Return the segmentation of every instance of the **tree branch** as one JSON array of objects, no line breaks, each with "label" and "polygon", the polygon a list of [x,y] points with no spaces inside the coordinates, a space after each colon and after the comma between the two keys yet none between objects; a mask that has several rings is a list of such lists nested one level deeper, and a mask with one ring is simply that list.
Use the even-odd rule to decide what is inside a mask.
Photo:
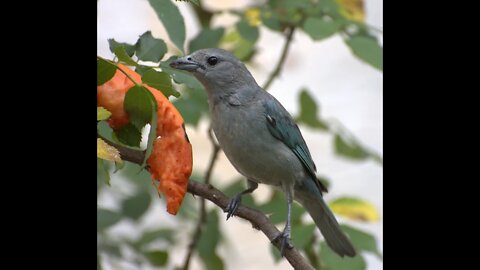
[{"label": "tree branch", "polygon": [[287,29],[286,40],[282,51],[281,56],[275,68],[270,75],[266,83],[264,84],[263,89],[266,90],[268,89],[275,78],[279,75],[285,61],[292,39],[295,30],[295,26],[288,26]]},{"label": "tree branch", "polygon": [[[190,243],[188,247],[188,251],[182,269],[184,270],[188,270],[191,259],[194,251],[198,243],[204,224],[206,224],[207,220],[206,205],[205,200],[202,196],[200,203],[200,216],[195,230]],[[212,126],[208,130],[208,134],[213,148],[212,153],[209,164],[207,170],[205,174],[205,184],[209,185],[210,183],[211,176],[213,169],[215,163],[220,149],[219,145],[214,141]]]},{"label": "tree branch", "polygon": [[[270,221],[266,215],[259,211],[242,205],[240,205],[234,215],[249,221],[253,227],[263,232],[275,247],[280,251],[280,243],[276,237],[281,233]],[[211,201],[222,209],[226,208],[230,200],[226,195],[211,185],[198,182],[194,180],[190,179],[188,185],[187,191],[192,194]],[[107,143],[117,148],[121,155],[122,159],[138,164],[142,164],[145,155],[145,151],[140,151],[127,148],[111,142],[103,137],[102,139]],[[293,248],[289,249],[287,248],[285,252],[285,257],[294,268],[295,269],[315,270],[304,258],[297,249]]]}]

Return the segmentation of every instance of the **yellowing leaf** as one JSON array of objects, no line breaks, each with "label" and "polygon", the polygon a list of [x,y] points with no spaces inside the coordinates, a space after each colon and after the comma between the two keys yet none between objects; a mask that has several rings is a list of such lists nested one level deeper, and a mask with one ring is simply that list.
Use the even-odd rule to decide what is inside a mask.
[{"label": "yellowing leaf", "polygon": [[103,159],[113,161],[120,163],[122,163],[122,162],[119,151],[117,149],[103,141],[102,139],[98,138],[97,139],[97,157]]},{"label": "yellowing leaf", "polygon": [[249,25],[255,27],[259,26],[261,23],[261,13],[259,8],[248,8],[245,12],[245,18]]},{"label": "yellowing leaf", "polygon": [[370,203],[356,198],[342,197],[344,198],[339,198],[329,203],[330,208],[337,214],[345,217],[349,219],[361,221],[379,221],[380,215],[376,208]]},{"label": "yellowing leaf", "polygon": [[364,22],[365,17],[364,6],[364,1],[362,0],[337,0],[340,6],[340,13],[347,18],[351,20],[360,22]]},{"label": "yellowing leaf", "polygon": [[109,118],[111,116],[111,112],[110,112],[103,107],[97,107],[97,121],[105,120]]}]

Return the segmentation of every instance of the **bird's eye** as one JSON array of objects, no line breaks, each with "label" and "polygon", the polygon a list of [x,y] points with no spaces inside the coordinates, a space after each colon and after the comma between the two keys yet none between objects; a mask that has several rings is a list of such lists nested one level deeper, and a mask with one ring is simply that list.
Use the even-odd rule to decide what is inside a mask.
[{"label": "bird's eye", "polygon": [[212,57],[209,57],[207,61],[209,65],[213,66],[217,64],[218,60],[218,58],[214,56],[210,56]]}]

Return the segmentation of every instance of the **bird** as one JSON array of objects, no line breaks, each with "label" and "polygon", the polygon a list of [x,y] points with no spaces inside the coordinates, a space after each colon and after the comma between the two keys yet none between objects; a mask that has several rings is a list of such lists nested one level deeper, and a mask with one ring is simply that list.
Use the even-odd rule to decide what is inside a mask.
[{"label": "bird", "polygon": [[341,257],[355,257],[356,251],[350,240],[341,229],[334,215],[324,200],[323,194],[329,190],[316,177],[316,167],[300,130],[289,113],[275,97],[260,87],[246,66],[230,52],[219,48],[205,48],[176,59],[169,63],[172,68],[190,72],[204,87],[207,93],[212,127],[219,145],[234,168],[247,179],[248,188],[233,197],[224,211],[227,212],[227,219],[234,215],[240,204],[242,196],[253,192],[261,184],[276,186],[284,192],[287,204],[287,215],[284,229],[275,239],[280,241],[280,252],[283,257],[287,248],[291,248],[291,216],[293,199],[299,202],[310,215],[321,232],[328,246]]}]

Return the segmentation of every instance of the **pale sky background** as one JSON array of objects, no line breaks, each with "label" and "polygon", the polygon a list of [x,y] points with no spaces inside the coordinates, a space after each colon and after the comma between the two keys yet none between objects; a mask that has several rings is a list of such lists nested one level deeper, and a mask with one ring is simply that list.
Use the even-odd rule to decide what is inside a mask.
[{"label": "pale sky background", "polygon": [[[338,35],[319,42],[314,42],[301,31],[296,31],[286,63],[280,77],[275,80],[269,91],[295,116],[298,111],[298,91],[303,87],[307,88],[320,106],[320,112],[323,117],[340,121],[366,146],[383,155],[383,73],[355,58]],[[374,204],[379,210],[383,220],[383,168],[373,161],[354,162],[334,155],[332,135],[300,126],[304,137],[320,174],[328,176],[332,183],[330,191],[325,197],[327,201],[346,195],[362,198]],[[107,40],[114,37],[117,41],[133,43],[147,30],[151,30],[154,36],[169,41],[166,32],[146,0],[99,0],[97,16],[97,54],[112,59]],[[272,269],[293,269],[285,259],[275,264],[270,253],[269,241],[261,232],[254,230],[248,222],[235,218],[225,221],[222,215],[220,225],[226,238],[218,249],[226,264],[226,270],[249,269],[255,270]],[[248,66],[258,83],[262,85],[277,61],[284,42],[280,35],[262,27],[257,47],[259,52]],[[141,228],[157,228],[161,226],[176,226],[185,233],[182,243],[170,255],[168,269],[180,265],[184,258],[188,241],[194,224],[182,224],[173,216],[166,213],[163,201],[154,199],[153,205],[140,224]],[[188,127],[187,131],[193,147],[194,159],[194,170],[204,172],[211,150],[206,134],[207,123],[203,121],[196,130]],[[112,175],[112,186],[100,195],[98,204],[104,208],[119,209],[115,199],[130,193],[128,183],[120,177]],[[217,163],[213,176],[213,184],[221,189],[239,176],[222,153]],[[366,0],[366,20],[371,25],[383,30],[383,0]],[[200,31],[188,3],[176,2],[185,20],[188,41]],[[375,235],[383,254],[383,222],[368,224],[338,219]],[[205,5],[219,10],[246,6],[257,1],[207,0],[202,1]],[[111,234],[131,235],[132,239],[139,235],[133,223],[121,222],[111,229]],[[104,269],[139,269],[136,265],[109,260],[103,260]],[[383,270],[383,263],[374,256],[366,253],[367,270]],[[214,20],[214,25],[229,25],[236,17],[223,14]],[[270,191],[268,187],[260,185],[254,196],[259,201],[266,199]],[[191,270],[203,269],[201,262],[194,257]]]}]

